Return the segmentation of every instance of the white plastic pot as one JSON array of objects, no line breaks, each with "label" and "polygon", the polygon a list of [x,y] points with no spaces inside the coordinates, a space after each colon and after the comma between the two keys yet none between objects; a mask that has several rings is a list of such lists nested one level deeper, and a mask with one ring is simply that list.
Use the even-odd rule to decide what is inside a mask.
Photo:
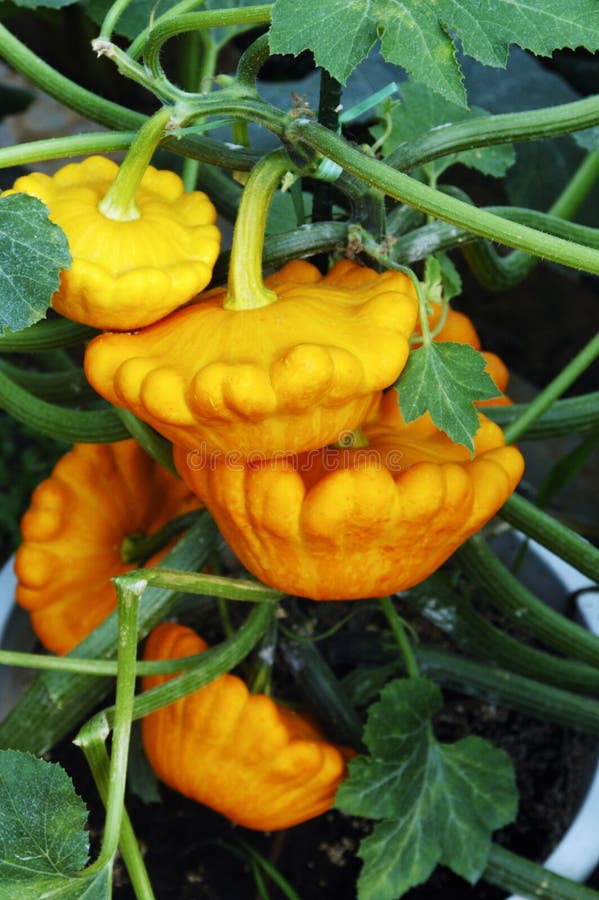
[{"label": "white plastic pot", "polygon": [[[582,805],[564,836],[544,863],[545,868],[557,874],[577,882],[584,882],[599,864],[599,768],[598,764]],[[531,541],[528,550],[563,585],[563,600],[577,594],[575,601],[579,619],[593,633],[599,635],[599,592],[596,585],[570,565],[542,546]],[[526,900],[519,895],[513,895],[507,900]],[[560,606],[559,601],[551,604]]]}]

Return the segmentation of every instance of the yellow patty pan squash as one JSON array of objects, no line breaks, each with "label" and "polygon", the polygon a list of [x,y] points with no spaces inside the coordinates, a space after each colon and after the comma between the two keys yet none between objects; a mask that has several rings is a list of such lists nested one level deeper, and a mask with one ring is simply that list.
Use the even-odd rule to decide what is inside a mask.
[{"label": "yellow patty pan squash", "polygon": [[215,224],[217,211],[203,192],[184,193],[182,180],[175,173],[148,166],[135,196],[140,217],[125,221],[109,218],[100,211],[99,205],[115,178],[118,165],[105,157],[93,156],[80,163],[69,164],[50,176],[37,172],[20,177],[6,194],[21,192],[37,197],[48,207],[51,220],[62,228],[67,237],[72,258],[72,266],[61,273],[59,287],[52,299],[52,306],[67,318],[102,329],[121,330],[137,329],[160,319],[189,300],[209,283],[220,246],[220,232]]},{"label": "yellow patty pan squash", "polygon": [[[15,570],[18,580],[16,599],[20,605],[30,610],[32,626],[43,645],[57,654],[67,653],[87,636],[117,605],[116,591],[110,579],[137,567],[121,559],[121,546],[125,538],[138,533],[153,533],[171,519],[198,507],[199,501],[182,482],[149,457],[133,439],[112,444],[79,444],[59,460],[50,476],[34,490],[29,508],[21,520],[22,543],[16,553]],[[154,565],[166,552],[166,548],[149,559],[147,565]]]},{"label": "yellow patty pan squash", "polygon": [[[254,829],[271,831],[286,828],[320,815],[332,806],[336,790],[346,774],[346,761],[353,751],[329,743],[310,717],[292,711],[264,695],[250,693],[241,678],[226,674],[206,686],[145,717],[142,724],[143,745],[150,763],[160,779],[173,789],[219,812],[235,823]],[[149,635],[145,652],[145,660],[174,659],[203,652],[208,646],[192,629],[167,621],[159,626]],[[147,690],[174,677],[166,675],[143,677],[143,689]]]},{"label": "yellow patty pan squash", "polygon": [[225,289],[207,292],[194,303],[136,334],[103,334],[89,344],[85,358],[85,370],[92,387],[112,403],[130,410],[175,443],[207,455],[233,453],[244,457],[256,452],[269,456],[312,449],[336,440],[340,433],[355,428],[376,405],[378,391],[394,382],[405,365],[409,350],[408,341],[416,322],[418,307],[416,293],[408,276],[390,271],[380,274],[346,260],[336,264],[324,278],[315,266],[303,261],[293,261],[265,281],[279,299],[265,307],[240,311],[222,308]]},{"label": "yellow patty pan squash", "polygon": [[177,470],[212,512],[221,532],[247,569],[263,582],[289,594],[302,595],[315,600],[346,600],[385,595],[409,588],[436,570],[457,548],[493,516],[516,487],[523,470],[523,459],[516,447],[506,447],[501,429],[480,413],[480,426],[475,438],[475,457],[436,428],[427,414],[407,426],[403,421],[394,389],[384,395],[377,415],[361,427],[370,446],[352,449],[330,447],[293,457],[231,465],[225,459],[202,464],[195,455],[180,448],[175,451]]}]

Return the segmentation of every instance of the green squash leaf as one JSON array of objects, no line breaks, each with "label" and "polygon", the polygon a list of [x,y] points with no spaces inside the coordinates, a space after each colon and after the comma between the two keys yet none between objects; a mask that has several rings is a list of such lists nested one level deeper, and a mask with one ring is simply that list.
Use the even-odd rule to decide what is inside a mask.
[{"label": "green squash leaf", "polygon": [[358,884],[358,900],[393,900],[402,896],[411,887],[426,881],[437,864],[441,863],[474,884],[486,866],[492,831],[512,821],[517,812],[517,795],[512,765],[507,754],[477,737],[468,737],[453,744],[440,744],[432,734],[431,719],[443,704],[438,686],[424,678],[394,680],[384,688],[377,703],[371,707],[363,739],[371,755],[358,757],[349,763],[349,776],[337,793],[336,806],[347,814],[379,819],[371,835],[362,842],[359,853],[364,863]]},{"label": "green squash leaf", "polygon": [[557,48],[582,46],[594,51],[599,47],[599,6],[595,0],[545,0],[541,3],[531,3],[527,0],[437,0],[434,4],[418,0],[326,0],[304,0],[299,15],[297,0],[276,0],[272,11],[271,52],[297,54],[304,50],[312,50],[317,64],[325,68],[342,83],[380,39],[382,56],[388,61],[404,68],[413,80],[422,82],[454,103],[466,105],[461,68],[456,57],[455,39],[460,40],[466,54],[489,66],[505,67],[510,44],[515,44],[536,54],[548,56]]},{"label": "green squash leaf", "polygon": [[[383,151],[386,156],[403,142],[447,124],[490,115],[487,111],[479,107],[474,106],[467,110],[461,106],[447,101],[422,84],[407,82],[400,86],[401,101],[389,101],[384,111],[390,119],[391,129],[383,144]],[[516,160],[515,152],[511,144],[504,144],[490,147],[473,149],[451,154],[427,163],[425,168],[437,178],[449,167],[458,163],[495,177],[502,177]],[[377,124],[370,131],[377,138],[385,132],[385,125]]]},{"label": "green squash leaf", "polygon": [[48,218],[48,210],[38,199],[24,194],[16,194],[0,198],[0,334],[10,331],[20,331],[45,317],[52,295],[58,286],[60,270],[70,267],[71,261],[67,239],[63,231]]},{"label": "green squash leaf", "polygon": [[[88,836],[84,829],[88,813],[83,802],[76,794],[69,776],[58,764],[52,764],[27,753],[13,750],[0,751],[0,882],[2,886],[0,896],[33,900],[45,895],[67,897],[61,890],[68,888],[73,876],[86,865],[88,857]],[[84,883],[78,877],[77,885],[80,897]]]},{"label": "green squash leaf", "polygon": [[435,425],[443,431],[455,442],[474,450],[473,439],[480,425],[474,402],[499,397],[500,393],[489,374],[485,370],[485,358],[470,346],[453,342],[438,342],[431,341],[411,352],[408,362],[395,387],[398,393],[401,413],[408,424],[428,411]]}]

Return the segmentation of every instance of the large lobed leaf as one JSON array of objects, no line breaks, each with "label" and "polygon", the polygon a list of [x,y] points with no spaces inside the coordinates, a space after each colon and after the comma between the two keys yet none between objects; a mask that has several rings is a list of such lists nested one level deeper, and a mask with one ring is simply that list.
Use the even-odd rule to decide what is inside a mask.
[{"label": "large lobed leaf", "polygon": [[86,865],[88,857],[88,836],[84,829],[87,818],[87,809],[76,793],[68,774],[57,764],[51,764],[30,754],[12,750],[0,751],[0,899],[5,900],[38,900],[43,897],[67,900],[109,900],[111,873],[109,868],[102,869],[94,876],[85,879],[77,874]]},{"label": "large lobed leaf", "polygon": [[48,218],[48,210],[38,199],[24,194],[15,194],[0,198],[0,335],[7,331],[19,331],[44,318],[51,301],[52,295],[58,286],[60,270],[70,267],[71,261],[67,239],[63,231]]},{"label": "large lobed leaf", "polygon": [[428,411],[435,425],[443,431],[455,442],[474,450],[473,438],[479,427],[478,415],[473,404],[478,401],[497,398],[500,394],[490,375],[485,370],[486,363],[483,356],[468,345],[448,341],[438,342],[431,341],[411,352],[408,362],[396,385],[403,418],[408,424]]},{"label": "large lobed leaf", "polygon": [[349,763],[349,776],[337,793],[336,806],[346,813],[380,820],[369,837],[362,842],[359,854],[364,863],[358,885],[358,900],[396,900],[413,886],[426,881],[436,865],[442,863],[473,884],[486,866],[492,831],[512,821],[517,812],[517,796],[512,765],[507,755],[479,737],[468,737],[453,744],[438,743],[432,734],[431,719],[443,705],[440,691],[434,683],[422,677],[392,681],[382,692],[379,701],[371,709],[363,738],[371,755],[359,757]]},{"label": "large lobed leaf", "polygon": [[312,50],[316,62],[344,84],[350,73],[380,39],[382,54],[386,60],[404,68],[413,79],[424,83],[453,102],[464,105],[466,101],[461,68],[456,57],[456,39],[460,40],[466,54],[489,66],[505,67],[510,44],[515,44],[538,55],[549,55],[557,48],[585,47],[593,51],[599,47],[599,4],[594,0],[443,0],[428,3],[420,0],[325,0],[303,0],[299,16],[297,0],[276,0],[273,7],[270,39],[272,52],[297,54],[304,50]]}]

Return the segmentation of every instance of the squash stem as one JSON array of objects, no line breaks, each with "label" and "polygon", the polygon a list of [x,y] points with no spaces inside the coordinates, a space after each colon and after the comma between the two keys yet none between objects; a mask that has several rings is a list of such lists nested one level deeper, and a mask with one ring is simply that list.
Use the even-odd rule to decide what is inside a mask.
[{"label": "squash stem", "polygon": [[164,134],[165,129],[171,117],[171,109],[163,107],[144,123],[130,147],[125,159],[121,165],[115,179],[104,197],[97,207],[105,217],[115,221],[130,221],[140,218],[140,211],[135,198],[143,177],[154,152]]},{"label": "squash stem", "polygon": [[577,379],[599,356],[599,332],[597,332],[556,377],[527,406],[523,413],[508,425],[504,431],[506,443],[512,443],[526,435],[527,430]]},{"label": "squash stem", "polygon": [[121,545],[120,554],[123,562],[138,565],[144,564],[148,559],[161,550],[183,531],[190,527],[197,518],[197,510],[180,515],[171,520],[152,534],[148,535],[141,533],[129,535],[124,538]]},{"label": "squash stem", "polygon": [[596,695],[599,691],[599,670],[583,663],[559,657],[523,643],[500,630],[474,609],[469,599],[453,589],[447,577],[438,572],[400,596],[420,615],[439,629],[463,652],[483,659],[487,662],[530,679],[536,679],[544,683],[578,693]]},{"label": "squash stem", "polygon": [[462,569],[483,591],[495,608],[550,647],[599,670],[599,638],[546,605],[519,582],[499,560],[480,535],[474,535],[457,551],[455,558]]},{"label": "squash stem", "polygon": [[119,419],[129,433],[151,457],[176,478],[180,478],[173,461],[173,445],[127,409],[113,408]]},{"label": "squash stem", "polygon": [[507,891],[515,891],[526,896],[549,900],[599,900],[599,893],[589,888],[555,874],[539,865],[521,857],[497,845],[492,844],[486,867],[482,874],[482,879]]},{"label": "squash stem", "polygon": [[[204,651],[200,654],[195,666],[174,678],[136,697],[132,710],[133,719],[139,719],[164,706],[174,702],[184,696],[207,685],[222,675],[230,671],[244,659],[257,643],[267,628],[272,615],[272,609],[269,603],[258,603],[233,637],[216,646]],[[111,723],[115,714],[115,710],[106,710],[107,721]]]},{"label": "squash stem", "polygon": [[128,431],[121,423],[113,408],[105,408],[90,410],[79,410],[57,405],[38,398],[0,371],[0,408],[17,420],[47,436],[66,443],[85,442],[99,443],[122,440],[128,436]]},{"label": "squash stem", "polygon": [[256,90],[256,83],[258,76],[260,70],[270,55],[270,47],[268,34],[263,34],[253,42],[249,46],[240,57],[237,68],[236,77],[236,81],[239,86],[247,90]]},{"label": "squash stem", "polygon": [[[117,851],[123,814],[128,756],[136,676],[137,624],[140,597],[147,585],[143,579],[133,579],[121,576],[115,580],[118,600],[119,633],[117,663],[116,703],[113,724],[112,750],[106,788],[106,820],[101,850],[98,859],[86,869],[86,874],[95,873],[112,862]],[[96,748],[107,738],[110,727],[105,713],[101,712],[84,725],[74,742],[96,760]]]},{"label": "squash stem", "polygon": [[[128,873],[137,900],[155,900],[155,896],[137,839],[127,812],[123,809],[119,843],[119,848]],[[84,752],[102,801],[106,805],[108,798],[108,789],[110,766],[110,762],[103,739],[99,738],[96,742],[92,742],[84,748]],[[89,870],[85,869],[82,874],[87,875]]]},{"label": "squash stem", "polygon": [[278,299],[276,293],[266,288],[262,279],[262,257],[266,223],[271,200],[284,174],[291,169],[292,165],[284,151],[277,150],[263,158],[252,170],[246,183],[242,196],[235,226],[231,253],[227,295],[223,303],[224,308],[237,311],[255,309],[271,304]]},{"label": "squash stem", "polygon": [[593,580],[599,581],[599,549],[562,523],[519,495],[514,493],[499,511],[499,515],[512,526],[525,532],[528,536],[555,553]]},{"label": "squash stem", "polygon": [[354,431],[345,433],[341,435],[338,441],[334,442],[331,446],[337,449],[343,450],[364,448],[369,446],[369,442],[361,428],[357,427]]},{"label": "squash stem", "polygon": [[329,132],[321,126],[304,118],[297,118],[287,126],[286,138],[299,148],[309,148],[322,154],[344,168],[346,172],[381,190],[392,198],[416,207],[422,211],[480,236],[502,244],[524,250],[540,257],[591,273],[599,273],[599,251],[517,224],[448,196],[392,168],[386,163],[368,157],[360,150],[346,144],[343,138]]},{"label": "squash stem", "polygon": [[389,596],[379,599],[380,606],[389,624],[400,651],[408,677],[414,678],[419,676],[419,670],[417,662],[410,643],[407,637],[403,620],[398,615],[392,600]]}]

